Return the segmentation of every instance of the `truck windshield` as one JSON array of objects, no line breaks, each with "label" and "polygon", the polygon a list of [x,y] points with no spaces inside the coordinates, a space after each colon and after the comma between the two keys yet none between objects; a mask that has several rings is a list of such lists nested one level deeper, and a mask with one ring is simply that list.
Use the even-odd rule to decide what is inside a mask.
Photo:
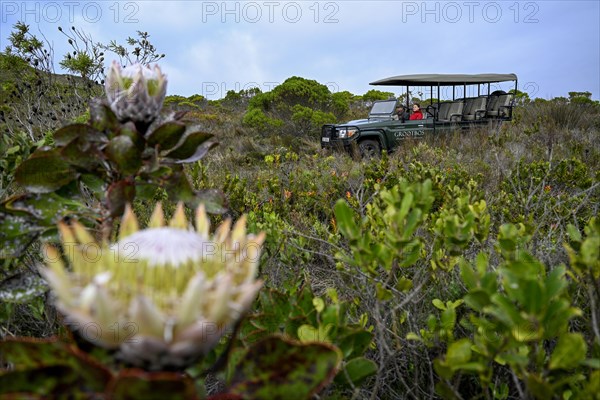
[{"label": "truck windshield", "polygon": [[396,100],[390,100],[386,101],[382,101],[376,102],[373,105],[369,115],[378,115],[387,114],[387,115],[391,114],[394,110],[396,104]]}]

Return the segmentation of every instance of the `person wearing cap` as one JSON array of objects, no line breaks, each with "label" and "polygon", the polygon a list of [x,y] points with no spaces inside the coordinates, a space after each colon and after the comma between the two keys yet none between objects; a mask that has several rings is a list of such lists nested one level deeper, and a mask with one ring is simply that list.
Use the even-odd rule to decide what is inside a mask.
[{"label": "person wearing cap", "polygon": [[405,122],[406,120],[410,118],[410,117],[409,113],[405,110],[405,107],[401,104],[397,106],[396,110],[396,114],[394,119],[400,120],[401,122]]}]

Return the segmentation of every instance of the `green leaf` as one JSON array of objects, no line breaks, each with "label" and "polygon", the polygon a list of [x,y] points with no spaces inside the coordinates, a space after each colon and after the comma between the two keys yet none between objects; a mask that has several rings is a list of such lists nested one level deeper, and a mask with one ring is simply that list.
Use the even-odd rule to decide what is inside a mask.
[{"label": "green leaf", "polygon": [[106,131],[111,135],[117,133],[120,127],[120,123],[115,115],[108,105],[102,99],[94,99],[89,103],[90,111],[90,123],[92,127],[100,131]]},{"label": "green leaf", "polygon": [[422,341],[421,337],[417,334],[413,332],[409,332],[406,336],[406,339],[409,340],[417,341],[421,342]]},{"label": "green leaf", "polygon": [[102,133],[90,126],[85,124],[72,124],[63,127],[54,132],[52,137],[56,146],[61,147],[66,146],[77,138],[81,138],[89,141],[106,142],[106,137]]},{"label": "green leaf", "polygon": [[114,162],[121,173],[125,175],[133,175],[138,171],[142,164],[140,151],[129,136],[121,135],[111,139],[107,147],[107,154],[110,160]]},{"label": "green leaf", "polygon": [[[15,394],[31,392],[41,395],[50,397],[80,394],[84,392],[103,392],[111,377],[110,371],[91,359],[88,355],[69,345],[54,338],[48,339],[40,339],[22,338],[20,339],[7,339],[0,342],[0,351],[3,355],[4,361],[14,365],[14,369],[0,373],[0,394]],[[71,391],[65,394],[65,390]]]},{"label": "green leaf", "polygon": [[446,307],[442,301],[438,299],[433,299],[432,302],[433,305],[437,308],[441,310],[446,310]]},{"label": "green leaf", "polygon": [[193,379],[188,375],[176,372],[147,372],[136,369],[126,369],[121,371],[111,384],[107,392],[108,397],[115,400],[128,399],[154,399],[158,400],[169,399],[194,399],[199,397]]},{"label": "green leaf", "polygon": [[80,178],[82,183],[90,189],[94,194],[98,196],[104,193],[107,183],[102,179],[98,176],[93,174],[82,174]]},{"label": "green leaf", "polygon": [[28,193],[10,197],[0,204],[0,230],[1,234],[0,249],[0,259],[18,257],[33,243],[36,238],[53,241],[58,239],[56,223],[66,216],[76,215],[79,220],[95,220],[98,216],[95,211],[79,201],[77,197],[65,198],[55,193],[41,194]]},{"label": "green leaf", "polygon": [[587,359],[581,362],[581,364],[593,369],[600,370],[600,358],[593,358],[591,359]]},{"label": "green leaf", "polygon": [[421,219],[422,215],[422,211],[419,209],[413,209],[408,216],[407,221],[406,219],[406,224],[403,229],[402,236],[404,239],[408,239],[409,237],[413,235],[414,231],[417,227],[418,224]]},{"label": "green leaf", "polygon": [[113,183],[108,189],[107,194],[107,204],[111,217],[120,217],[123,213],[125,209],[125,205],[132,202],[135,196],[135,187],[132,182],[124,180]]},{"label": "green leaf", "polygon": [[89,209],[81,199],[71,194],[65,194],[66,198],[56,193],[46,194],[27,194],[10,197],[2,205],[7,213],[26,216],[29,220],[37,222],[40,227],[55,227],[56,223],[65,217],[77,214],[79,219],[87,218],[94,219],[99,216],[93,211]]},{"label": "green leaf", "polygon": [[446,364],[454,368],[459,365],[464,364],[470,361],[472,352],[471,349],[471,342],[467,339],[461,339],[449,345],[446,355]]},{"label": "green leaf", "polygon": [[462,281],[466,284],[467,289],[473,289],[477,286],[478,280],[477,276],[475,272],[469,263],[465,259],[461,259],[460,263],[459,261],[460,274]]},{"label": "green leaf", "polygon": [[454,373],[453,369],[451,367],[448,362],[446,362],[438,358],[436,358],[433,363],[435,372],[440,376],[445,379],[451,379]]},{"label": "green leaf", "polygon": [[377,364],[371,360],[361,357],[357,357],[347,362],[336,376],[335,381],[339,383],[348,385],[351,383],[355,386],[359,385],[368,377],[376,374],[378,370]]},{"label": "green leaf", "polygon": [[558,369],[572,369],[578,366],[585,358],[587,350],[587,346],[582,335],[578,333],[566,333],[559,337],[558,342],[553,352],[550,360],[549,367],[551,370]]},{"label": "green leaf", "polygon": [[475,289],[477,290],[473,290],[464,297],[464,300],[467,305],[473,309],[480,312],[484,310],[482,309],[490,304],[490,298],[489,294],[485,291],[480,289]]},{"label": "green leaf", "polygon": [[[39,226],[33,221],[27,219],[22,216],[10,214],[4,214],[0,220],[0,232],[2,232],[2,237],[0,241],[0,245],[2,249],[0,252],[0,260],[4,259],[8,259],[21,256],[32,244],[39,235],[47,228]],[[0,213],[4,213],[4,209],[0,208]]]},{"label": "green leaf", "polygon": [[536,315],[540,312],[542,308],[546,303],[545,294],[539,282],[533,280],[529,280],[525,282],[523,290],[523,298],[524,302],[523,305],[526,312],[532,314]]},{"label": "green leaf", "polygon": [[398,265],[402,268],[409,267],[416,263],[420,259],[421,255],[422,244],[419,241],[415,240],[404,246],[403,246],[401,255],[402,255]]},{"label": "green leaf", "polygon": [[512,302],[501,294],[497,293],[491,296],[491,301],[496,306],[489,306],[484,309],[484,312],[488,313],[493,315],[509,327],[514,327],[522,325],[525,322],[523,318],[520,314],[518,310]]},{"label": "green leaf", "polygon": [[325,307],[322,312],[320,316],[322,325],[332,325],[333,327],[337,327],[341,324],[343,324],[343,315],[341,316],[342,320],[340,322],[340,309],[339,305],[330,305]]},{"label": "green leaf", "polygon": [[206,156],[211,149],[219,145],[217,142],[210,141],[202,144],[198,146],[196,150],[192,155],[187,158],[175,161],[178,164],[192,163],[198,161]]},{"label": "green leaf", "polygon": [[325,303],[322,298],[318,297],[314,297],[316,298],[313,298],[313,304],[318,313],[320,313],[324,310],[325,306]]},{"label": "green leaf", "polygon": [[76,167],[79,167],[87,170],[91,170],[100,164],[100,162],[104,157],[100,150],[82,137],[80,137],[73,140],[61,149],[60,153],[64,160]]},{"label": "green leaf", "polygon": [[395,288],[396,286],[396,289],[403,292],[407,292],[413,288],[413,284],[412,280],[409,279],[404,277],[400,277],[397,282]]},{"label": "green leaf", "polygon": [[538,399],[550,399],[554,397],[554,391],[552,387],[547,380],[534,373],[529,373],[526,380],[528,390]]},{"label": "green leaf", "polygon": [[567,281],[564,276],[565,272],[564,266],[559,266],[549,273],[545,281],[545,286],[547,298],[550,300],[561,293],[567,286]]},{"label": "green leaf", "polygon": [[469,362],[460,365],[460,370],[469,372],[482,373],[486,371],[487,367],[484,363],[480,362]]},{"label": "green leaf", "polygon": [[198,190],[194,191],[194,196],[189,202],[191,207],[195,208],[200,204],[204,204],[207,212],[214,214],[224,214],[227,210],[227,202],[226,198],[224,194],[221,190],[215,189],[206,189],[202,190]]},{"label": "green leaf", "polygon": [[581,242],[582,238],[580,231],[573,225],[568,223],[567,228],[567,232],[571,240],[577,242]]},{"label": "green leaf", "polygon": [[[146,148],[146,144],[144,139],[142,135],[138,131],[136,127],[134,122],[130,121],[120,125],[116,136],[122,136],[129,137],[139,151],[142,152]],[[154,149],[148,148],[149,151],[153,151]]]},{"label": "green leaf", "polygon": [[400,210],[399,208],[398,213],[396,216],[396,220],[400,227],[404,224],[404,220],[409,210],[413,203],[414,197],[413,193],[409,191],[404,196],[401,203]]},{"label": "green leaf", "polygon": [[76,176],[76,173],[67,162],[63,159],[58,150],[49,150],[47,151],[36,151],[16,169],[14,176],[16,182],[31,192],[36,193],[49,193],[54,191],[74,180]]},{"label": "green leaf", "polygon": [[442,328],[451,332],[454,329],[456,321],[456,310],[453,308],[447,308],[447,309],[443,311],[440,318],[441,322],[441,326]]},{"label": "green leaf", "polygon": [[341,199],[336,202],[334,208],[334,212],[338,227],[343,236],[350,240],[358,238],[359,230],[354,221],[354,214],[353,212],[345,200]]},{"label": "green leaf", "polygon": [[199,146],[201,145],[209,139],[215,135],[203,132],[193,132],[185,136],[182,143],[173,150],[166,154],[166,157],[178,160],[186,159],[192,157],[196,152]]},{"label": "green leaf", "polygon": [[230,393],[240,395],[247,399],[273,399],[277,398],[288,399],[292,393],[294,398],[301,399],[308,399],[326,385],[332,381],[341,360],[340,351],[334,346],[321,343],[300,344],[277,337],[271,337],[253,345],[238,366],[232,380]]},{"label": "green leaf", "polygon": [[165,151],[173,148],[179,141],[185,132],[186,128],[186,124],[179,122],[166,122],[157,128],[148,135],[147,140],[148,145],[152,147],[158,145],[160,146],[159,150]]},{"label": "green leaf", "polygon": [[372,341],[372,333],[365,330],[357,330],[350,333],[339,340],[339,346],[342,351],[345,358],[350,358],[362,355],[370,345]]},{"label": "green leaf", "polygon": [[303,342],[307,342],[320,341],[318,329],[310,325],[304,324],[298,328],[297,335],[298,339]]},{"label": "green leaf", "polygon": [[329,342],[328,332],[332,326],[323,327],[316,328],[310,325],[304,324],[299,327],[297,333],[298,338],[302,342]]},{"label": "green leaf", "polygon": [[392,299],[393,298],[393,294],[392,293],[389,289],[385,288],[381,282],[377,282],[376,287],[376,289],[377,299],[381,301],[387,301]]}]

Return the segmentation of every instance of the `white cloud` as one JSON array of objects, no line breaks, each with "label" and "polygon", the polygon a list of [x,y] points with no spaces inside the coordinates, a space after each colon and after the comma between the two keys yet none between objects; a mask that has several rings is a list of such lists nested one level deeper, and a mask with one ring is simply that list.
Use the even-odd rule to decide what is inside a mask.
[{"label": "white cloud", "polygon": [[257,41],[255,37],[247,32],[233,30],[228,32],[223,32],[219,37],[219,41],[213,38],[200,40],[190,45],[185,54],[177,58],[181,63],[185,63],[186,68],[181,77],[184,81],[177,81],[173,82],[174,87],[184,89],[187,93],[191,92],[208,95],[212,98],[218,98],[224,96],[228,90],[240,90],[255,83],[260,87],[270,80],[265,66],[269,59],[265,50],[265,46]]}]

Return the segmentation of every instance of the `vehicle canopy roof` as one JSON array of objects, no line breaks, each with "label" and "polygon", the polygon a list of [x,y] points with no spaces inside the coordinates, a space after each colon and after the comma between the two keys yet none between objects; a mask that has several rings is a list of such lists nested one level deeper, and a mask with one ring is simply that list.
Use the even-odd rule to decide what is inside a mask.
[{"label": "vehicle canopy roof", "polygon": [[517,81],[517,76],[513,73],[505,74],[488,73],[484,74],[424,74],[402,75],[395,76],[371,82],[370,85],[391,86],[449,86],[493,83],[511,81]]}]

